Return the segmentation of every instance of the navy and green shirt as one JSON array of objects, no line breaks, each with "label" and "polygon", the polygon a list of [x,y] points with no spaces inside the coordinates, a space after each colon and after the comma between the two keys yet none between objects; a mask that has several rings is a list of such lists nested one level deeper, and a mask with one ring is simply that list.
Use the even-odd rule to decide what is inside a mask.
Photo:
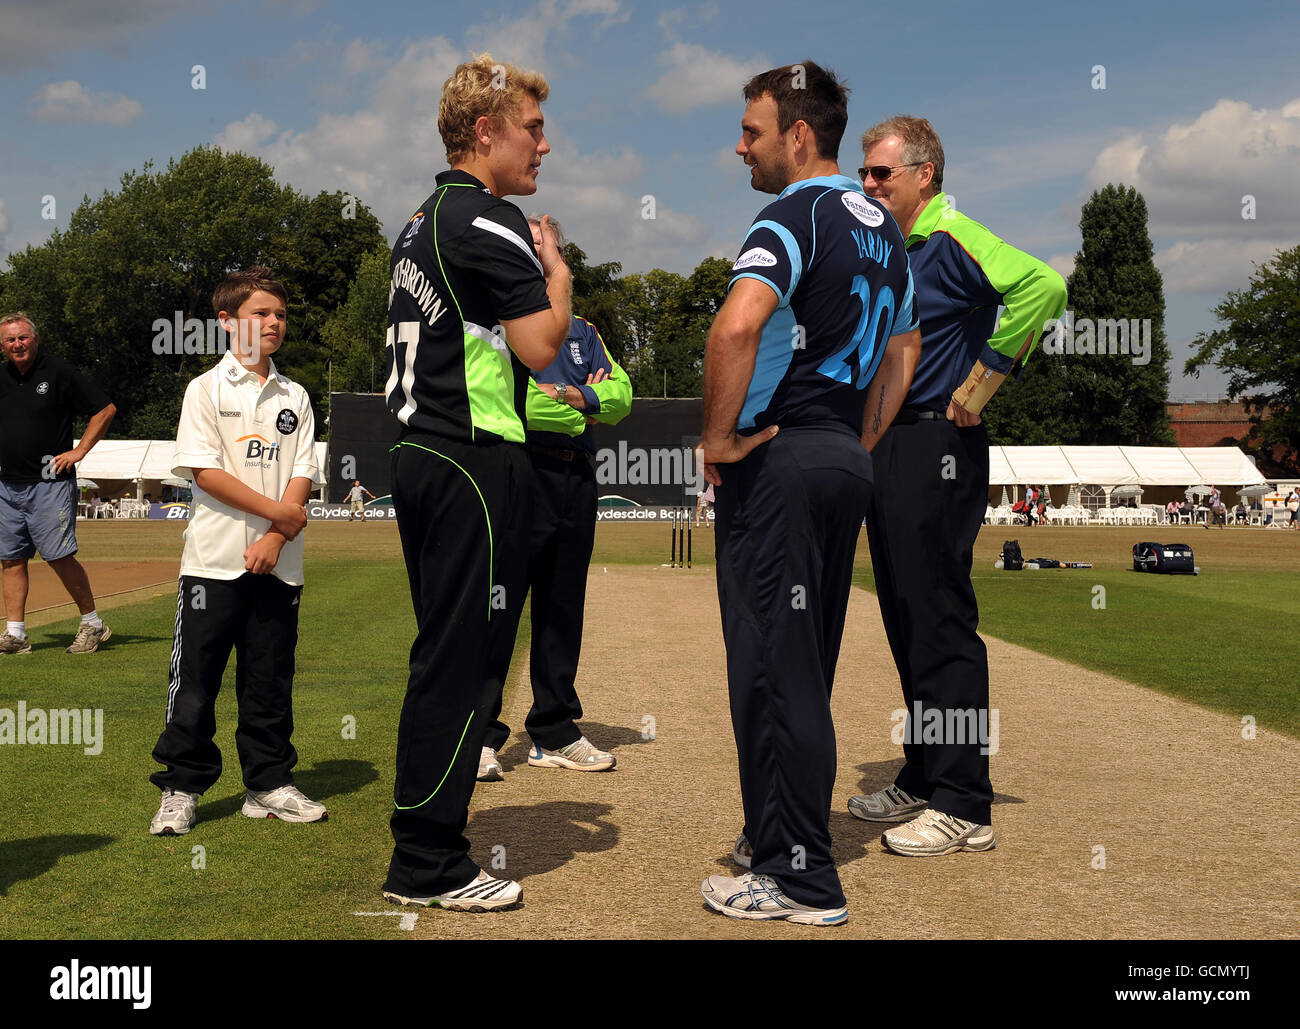
[{"label": "navy and green shirt", "polygon": [[501,323],[551,307],[529,226],[517,206],[494,196],[472,174],[453,170],[436,176],[437,188],[407,223],[392,252],[385,394],[389,409],[407,429],[469,443],[524,442],[528,369],[509,348]]},{"label": "navy and green shirt", "polygon": [[1041,336],[1046,321],[1061,317],[1067,299],[1063,277],[1046,264],[1004,242],[979,223],[956,211],[941,192],[927,203],[906,239],[907,250],[915,280],[923,346],[905,405],[932,410],[946,410],[953,392],[964,382],[978,359],[995,372],[1008,373],[1028,341],[1020,360],[1022,366]]},{"label": "navy and green shirt", "polygon": [[737,426],[745,434],[776,424],[785,427],[839,424],[861,434],[866,390],[879,365],[889,338],[916,328],[912,280],[901,232],[891,215],[848,177],[833,175],[794,182],[760,213],[749,231],[733,269],[732,285],[742,278],[755,278],[777,293],[778,307],[763,327],[754,371]]},{"label": "navy and green shirt", "polygon": [[[571,319],[570,331],[554,362],[543,371],[533,373],[527,400],[527,438],[529,442],[560,449],[580,450],[595,454],[594,434],[587,420],[588,415],[603,424],[618,424],[631,410],[632,390],[629,376],[610,355],[597,328],[584,318],[575,315]],[[537,382],[553,384],[563,383],[582,392],[586,405],[583,411],[553,399],[536,386]],[[587,378],[603,369],[608,377],[594,385],[587,385]]]}]

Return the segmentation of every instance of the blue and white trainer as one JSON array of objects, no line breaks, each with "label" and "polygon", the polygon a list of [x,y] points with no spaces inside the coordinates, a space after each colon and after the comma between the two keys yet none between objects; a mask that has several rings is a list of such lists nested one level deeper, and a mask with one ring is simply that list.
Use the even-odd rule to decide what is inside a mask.
[{"label": "blue and white trainer", "polygon": [[738,878],[716,875],[708,876],[701,885],[701,894],[704,901],[712,910],[733,918],[753,920],[784,920],[799,924],[829,926],[845,924],[848,919],[847,906],[830,909],[818,909],[801,904],[786,895],[778,883],[770,876],[747,873]]}]

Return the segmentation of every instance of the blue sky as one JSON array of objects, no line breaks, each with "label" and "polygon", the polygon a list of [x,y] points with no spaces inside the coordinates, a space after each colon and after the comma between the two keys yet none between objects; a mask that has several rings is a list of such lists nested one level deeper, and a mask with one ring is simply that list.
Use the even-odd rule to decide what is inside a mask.
[{"label": "blue sky", "polygon": [[[96,2],[6,0],[0,19],[0,92],[10,141],[0,165],[0,255],[43,240],[66,221],[83,196],[115,188],[122,173],[211,142],[265,157],[283,180],[305,191],[346,189],[376,210],[390,236],[424,198],[445,163],[435,124],[440,84],[456,63],[478,49],[546,73],[553,91],[544,109],[553,153],[543,162],[538,195],[521,204],[555,213],[593,261],[618,260],[627,272],[659,267],[686,273],[705,255],[731,256],[764,198],[752,192],[735,147],[741,111],[740,86],[753,71],[810,58],[836,69],[853,89],[841,163],[848,170],[861,163],[856,138],[872,123],[897,112],[927,116],[944,139],[947,187],[959,208],[1011,242],[1068,271],[1079,243],[1078,209],[1091,190],[1112,180],[1138,186],[1147,198],[1158,263],[1164,275],[1174,397],[1218,396],[1225,383],[1216,372],[1185,380],[1180,370],[1195,332],[1214,327],[1210,309],[1226,290],[1244,287],[1254,263],[1300,241],[1300,7],[1278,4],[960,4],[713,2],[675,7],[624,0],[548,0],[518,4],[345,3],[326,0],[119,0]],[[42,219],[42,197],[55,196],[55,219]],[[192,89],[193,66],[203,65],[206,89]],[[1255,218],[1242,218],[1245,196],[1254,197]],[[655,218],[642,218],[646,196],[654,197]]]}]

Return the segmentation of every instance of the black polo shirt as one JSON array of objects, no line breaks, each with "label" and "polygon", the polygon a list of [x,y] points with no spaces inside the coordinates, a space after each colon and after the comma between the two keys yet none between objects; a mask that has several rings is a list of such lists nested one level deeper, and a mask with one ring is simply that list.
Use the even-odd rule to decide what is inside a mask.
[{"label": "black polo shirt", "polygon": [[0,377],[0,478],[8,482],[26,483],[75,479],[75,467],[70,467],[53,479],[42,474],[51,457],[73,449],[73,422],[75,416],[96,414],[111,403],[102,390],[61,358],[38,351],[36,359],[25,375],[20,375],[12,361],[6,359]]}]

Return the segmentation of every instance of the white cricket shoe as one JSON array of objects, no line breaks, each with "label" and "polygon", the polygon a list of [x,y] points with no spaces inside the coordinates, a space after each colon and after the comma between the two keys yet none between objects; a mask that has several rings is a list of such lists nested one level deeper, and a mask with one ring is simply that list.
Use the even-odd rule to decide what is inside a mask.
[{"label": "white cricket shoe", "polygon": [[196,820],[197,801],[199,794],[171,789],[164,789],[162,795],[160,806],[149,827],[150,834],[157,835],[174,836],[188,833]]},{"label": "white cricket shoe", "polygon": [[260,792],[248,791],[242,809],[244,815],[251,818],[273,818],[289,822],[310,823],[327,820],[328,814],[324,805],[309,799],[291,783],[270,791]]},{"label": "white cricket shoe", "polygon": [[906,824],[886,831],[881,837],[883,845],[894,853],[907,856],[938,856],[957,851],[981,852],[994,849],[995,843],[992,826],[980,824],[927,808],[923,813]]},{"label": "white cricket shoe", "polygon": [[395,904],[425,907],[435,906],[453,910],[480,913],[517,907],[523,902],[523,890],[518,882],[495,879],[481,869],[477,876],[464,887],[440,895],[426,896],[405,896],[389,891],[384,891],[384,898]]},{"label": "white cricket shoe", "polygon": [[496,750],[483,745],[478,767],[477,778],[478,782],[502,781],[504,777],[502,768]]},{"label": "white cricket shoe", "polygon": [[868,795],[859,795],[851,797],[848,802],[848,809],[853,816],[866,821],[877,822],[906,822],[925,810],[928,805],[928,799],[915,798],[894,784],[885,789]]},{"label": "white cricket shoe", "polygon": [[531,751],[528,760],[529,765],[539,767],[554,767],[585,771],[603,771],[611,769],[616,765],[616,759],[612,754],[598,750],[586,737],[582,736],[572,744],[555,751],[547,750],[535,745]]}]

